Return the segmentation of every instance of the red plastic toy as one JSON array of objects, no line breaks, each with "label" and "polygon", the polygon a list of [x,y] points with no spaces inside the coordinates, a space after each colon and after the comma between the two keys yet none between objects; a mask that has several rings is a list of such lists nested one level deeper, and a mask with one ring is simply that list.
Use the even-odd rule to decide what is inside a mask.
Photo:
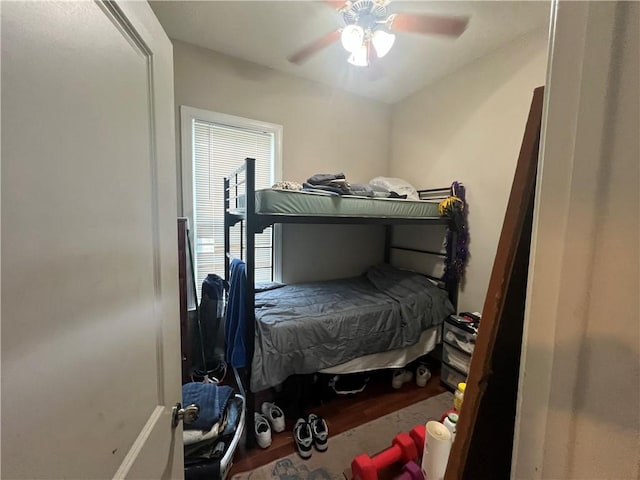
[{"label": "red plastic toy", "polygon": [[418,450],[418,455],[421,456],[423,452],[424,448],[425,441],[426,435],[426,425],[422,424],[413,428],[409,433],[411,437],[414,441]]}]

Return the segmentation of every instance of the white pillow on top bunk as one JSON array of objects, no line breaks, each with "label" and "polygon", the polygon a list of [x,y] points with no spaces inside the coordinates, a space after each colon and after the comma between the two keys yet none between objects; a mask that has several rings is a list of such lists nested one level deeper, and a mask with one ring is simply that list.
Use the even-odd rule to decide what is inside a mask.
[{"label": "white pillow on top bunk", "polygon": [[407,195],[407,199],[414,200],[419,200],[419,196],[416,189],[409,183],[403,179],[391,177],[375,177],[368,182],[372,185],[384,188],[390,191],[395,192],[400,195]]}]

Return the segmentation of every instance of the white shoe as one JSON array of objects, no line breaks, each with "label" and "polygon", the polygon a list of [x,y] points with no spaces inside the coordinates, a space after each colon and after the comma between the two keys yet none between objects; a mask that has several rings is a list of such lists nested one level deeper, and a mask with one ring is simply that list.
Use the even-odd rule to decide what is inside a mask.
[{"label": "white shoe", "polygon": [[254,416],[255,424],[254,422],[255,434],[258,445],[262,448],[267,448],[271,445],[272,441],[271,430],[269,423],[266,418],[262,415],[254,411]]},{"label": "white shoe", "polygon": [[418,387],[422,387],[426,386],[427,382],[428,382],[432,375],[429,369],[423,364],[419,364],[416,370],[416,383]]},{"label": "white shoe", "polygon": [[285,427],[285,419],[283,411],[277,406],[274,403],[264,402],[261,406],[262,413],[267,419],[275,432],[280,432],[284,431]]},{"label": "white shoe", "polygon": [[392,380],[392,386],[395,390],[401,388],[404,383],[411,381],[413,377],[413,373],[411,371],[403,369],[397,369],[393,371]]}]

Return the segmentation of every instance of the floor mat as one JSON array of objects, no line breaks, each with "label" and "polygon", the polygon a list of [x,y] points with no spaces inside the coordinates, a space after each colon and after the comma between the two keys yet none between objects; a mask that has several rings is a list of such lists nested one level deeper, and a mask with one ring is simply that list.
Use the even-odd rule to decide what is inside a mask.
[{"label": "floor mat", "polygon": [[289,455],[253,470],[235,475],[231,480],[344,480],[343,472],[349,467],[353,458],[362,453],[374,454],[390,446],[394,436],[401,432],[406,432],[418,424],[424,424],[430,420],[439,420],[442,414],[452,406],[453,395],[447,392],[409,406],[338,435],[329,437],[329,446],[327,452],[319,452],[314,449],[312,457],[304,461],[297,453]]}]

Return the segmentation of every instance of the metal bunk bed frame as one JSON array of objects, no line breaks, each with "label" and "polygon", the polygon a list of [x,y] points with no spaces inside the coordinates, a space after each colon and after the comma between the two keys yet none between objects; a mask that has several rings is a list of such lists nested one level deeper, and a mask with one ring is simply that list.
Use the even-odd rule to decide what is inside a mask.
[{"label": "metal bunk bed frame", "polygon": [[[254,394],[250,389],[251,371],[255,343],[255,235],[275,224],[370,224],[385,225],[384,262],[389,263],[392,250],[410,251],[445,258],[449,257],[446,253],[428,250],[409,248],[392,245],[392,226],[397,225],[446,225],[453,230],[452,243],[449,249],[451,263],[455,260],[457,233],[453,227],[453,222],[447,217],[402,218],[398,217],[319,216],[299,215],[281,215],[259,214],[255,212],[255,158],[246,158],[244,163],[224,179],[224,237],[225,259],[225,280],[230,281],[230,264],[232,257],[230,253],[230,228],[240,222],[241,228],[241,252],[246,249],[246,254],[244,260],[246,267],[245,307],[248,314],[246,321],[246,334],[247,366],[240,373],[234,368],[235,380],[246,399],[246,447],[251,448],[256,445],[253,434],[255,405]],[[443,284],[454,307],[457,308],[458,290],[458,280],[454,278],[446,282],[430,275],[425,276]],[[418,190],[420,197],[432,195],[451,195],[451,187],[432,189]],[[244,206],[239,206],[239,199],[244,199]],[[244,172],[244,179],[240,178]]]}]

